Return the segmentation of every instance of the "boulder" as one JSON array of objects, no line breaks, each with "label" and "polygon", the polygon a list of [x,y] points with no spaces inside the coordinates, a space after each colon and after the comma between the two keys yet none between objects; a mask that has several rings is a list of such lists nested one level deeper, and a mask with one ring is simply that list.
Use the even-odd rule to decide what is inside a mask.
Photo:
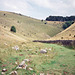
[{"label": "boulder", "polygon": [[19,46],[15,45],[17,46],[12,47],[12,49],[19,50]]},{"label": "boulder", "polygon": [[33,69],[29,67],[30,72],[32,69],[33,71]]},{"label": "boulder", "polygon": [[26,71],[27,65],[25,63],[25,61],[22,61],[16,69],[25,69]]},{"label": "boulder", "polygon": [[48,57],[48,55],[44,55],[47,57]]},{"label": "boulder", "polygon": [[6,72],[8,70],[4,68],[3,70],[2,68],[2,72]]},{"label": "boulder", "polygon": [[16,63],[15,61],[15,65],[18,65],[17,61]]},{"label": "boulder", "polygon": [[40,73],[40,75],[46,75],[44,73]]},{"label": "boulder", "polygon": [[32,60],[28,59],[24,59],[25,62],[30,62]]},{"label": "boulder", "polygon": [[53,75],[48,73],[47,73],[47,75]]},{"label": "boulder", "polygon": [[40,53],[47,53],[47,50],[43,49],[42,50],[41,48]]},{"label": "boulder", "polygon": [[53,49],[49,48],[49,52],[50,51]]},{"label": "boulder", "polygon": [[18,65],[21,66],[25,64],[25,61],[23,61]]},{"label": "boulder", "polygon": [[5,69],[2,69],[1,75],[5,75],[5,72],[8,70],[4,68]]},{"label": "boulder", "polygon": [[18,75],[17,71],[13,71],[9,74],[12,75]]},{"label": "boulder", "polygon": [[1,75],[5,75],[5,72],[1,72]]},{"label": "boulder", "polygon": [[3,44],[7,46],[7,43],[5,43]]}]

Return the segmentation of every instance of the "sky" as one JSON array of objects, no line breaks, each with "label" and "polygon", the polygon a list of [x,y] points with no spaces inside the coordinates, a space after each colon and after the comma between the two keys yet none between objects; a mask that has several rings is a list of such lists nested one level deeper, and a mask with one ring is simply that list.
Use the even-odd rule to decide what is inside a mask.
[{"label": "sky", "polygon": [[75,15],[75,0],[0,0],[0,11],[7,11],[11,12],[20,13],[24,15],[32,17],[38,19],[46,19],[46,17],[51,16],[49,15],[56,16],[68,16]]}]

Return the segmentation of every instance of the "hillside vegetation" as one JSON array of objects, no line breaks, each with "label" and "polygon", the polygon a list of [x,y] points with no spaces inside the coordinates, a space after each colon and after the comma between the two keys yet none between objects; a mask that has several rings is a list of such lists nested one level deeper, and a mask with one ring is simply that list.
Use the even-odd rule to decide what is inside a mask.
[{"label": "hillside vegetation", "polygon": [[65,17],[61,16],[50,16],[45,19],[48,21],[74,21],[75,20],[75,16],[67,16]]},{"label": "hillside vegetation", "polygon": [[[13,35],[15,35],[27,40],[27,39],[31,40],[32,39],[45,39],[50,38],[50,37],[55,35],[63,30],[62,28],[62,24],[60,21],[59,25],[57,22],[53,22],[45,24],[46,21],[43,21],[43,22],[40,20],[35,19],[25,16],[23,16],[23,15],[10,12],[0,11],[0,24],[1,30],[3,27],[3,30],[8,30],[5,32],[9,33],[8,32]],[[16,28],[16,33],[14,34],[10,32],[10,30],[11,26],[15,26]],[[1,34],[0,36],[2,36]]]},{"label": "hillside vegetation", "polygon": [[[69,49],[62,46],[57,45],[53,44],[45,44],[37,43],[33,43],[32,42],[31,47],[29,46],[28,45],[26,49],[24,46],[24,49],[19,49],[21,50],[16,51],[10,48],[6,48],[5,50],[0,48],[1,49],[0,52],[0,58],[1,56],[0,61],[0,75],[1,75],[1,72],[3,68],[7,69],[6,75],[10,75],[8,74],[13,71],[17,71],[18,74],[21,75],[32,75],[36,74],[37,75],[41,75],[42,72],[44,75],[49,75],[47,74],[54,75],[75,75],[75,50]],[[27,66],[28,65],[26,70],[24,69],[19,69],[17,70],[16,67],[25,59],[29,59],[30,61],[31,62],[26,62]],[[41,48],[42,49],[46,49],[47,51],[48,52],[44,54],[40,53]],[[29,70],[28,68],[32,68],[34,70]],[[32,45],[33,44],[33,47]],[[19,64],[16,64],[17,63]]]},{"label": "hillside vegetation", "polygon": [[73,24],[69,27],[63,31],[51,38],[50,40],[75,40],[75,23]]},{"label": "hillside vegetation", "polygon": [[[0,11],[0,75],[3,73],[6,75],[15,75],[13,74],[9,74],[13,71],[17,73],[16,75],[75,75],[75,51],[74,49],[70,49],[63,47],[65,46],[61,46],[54,44],[48,44],[44,43],[32,42],[32,40],[39,40],[48,39],[52,37],[53,36],[53,39],[61,39],[59,38],[63,36],[62,35],[67,37],[67,35],[74,38],[75,28],[75,23],[64,31],[62,33],[61,31],[63,30],[62,25],[63,27],[64,22],[50,21],[46,21],[34,19],[23,15],[10,12],[8,12]],[[3,71],[6,70],[5,72]],[[59,33],[60,31],[61,33]],[[54,35],[56,35],[55,37]],[[60,34],[57,34],[58,33]],[[65,40],[65,37],[64,38]],[[43,53],[44,52],[46,53]],[[20,68],[17,68],[18,67]]]}]

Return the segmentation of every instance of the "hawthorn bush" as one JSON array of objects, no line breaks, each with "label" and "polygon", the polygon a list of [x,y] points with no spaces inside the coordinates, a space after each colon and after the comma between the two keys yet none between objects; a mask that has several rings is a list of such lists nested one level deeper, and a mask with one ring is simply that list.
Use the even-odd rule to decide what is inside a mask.
[{"label": "hawthorn bush", "polygon": [[72,21],[66,21],[64,25],[63,23],[63,29],[65,29],[72,25],[74,22]]},{"label": "hawthorn bush", "polygon": [[16,30],[15,26],[11,26],[11,27],[10,31],[15,32],[16,32]]}]

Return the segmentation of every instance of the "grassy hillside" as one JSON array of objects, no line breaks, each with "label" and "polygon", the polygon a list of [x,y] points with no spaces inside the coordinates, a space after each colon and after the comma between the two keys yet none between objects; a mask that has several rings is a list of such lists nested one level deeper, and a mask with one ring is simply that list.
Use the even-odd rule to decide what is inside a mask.
[{"label": "grassy hillside", "polygon": [[[75,75],[75,51],[71,49],[65,48],[65,47],[53,44],[47,44],[35,43],[31,43],[30,46],[29,46],[26,48],[16,51],[10,48],[9,50],[8,48],[6,49],[5,50],[0,48],[1,49],[0,52],[0,56],[3,58],[0,58],[0,73],[1,75],[1,71],[4,67],[5,68],[9,71],[6,72],[6,75],[9,75],[10,72],[14,70],[15,70],[18,72],[19,75],[32,75],[37,74],[35,75],[40,75],[40,73],[44,73],[46,75],[50,74],[51,75]],[[27,66],[28,64],[28,69],[30,66],[33,70],[31,71],[27,69],[28,70],[20,69],[16,70],[16,66],[17,67],[19,65],[15,63],[18,62],[16,63],[21,63],[24,59],[28,59],[32,60],[30,62],[26,62]],[[41,48],[42,49],[46,49],[48,52],[45,54],[40,53]]]},{"label": "grassy hillside", "polygon": [[51,38],[50,40],[75,40],[75,23],[73,24],[69,27],[63,31]]},{"label": "grassy hillside", "polygon": [[63,30],[62,27],[62,23],[60,22],[61,23],[53,22],[49,23],[45,24],[44,25],[45,21],[41,22],[41,20],[34,19],[26,16],[23,16],[23,15],[10,12],[0,11],[0,24],[1,28],[2,28],[8,31],[6,31],[6,32],[11,34],[10,30],[11,26],[15,26],[16,28],[17,33],[15,34],[12,33],[12,35],[15,35],[24,39],[28,40],[29,38],[29,40],[38,39],[46,39],[51,37],[52,36],[53,36],[58,33],[62,31]]},{"label": "grassy hillside", "polygon": [[[44,73],[44,75],[75,75],[75,51],[73,49],[69,49],[62,46],[60,46],[53,44],[45,44],[32,42],[32,40],[40,40],[47,39],[55,35],[60,32],[63,33],[67,31],[68,30],[66,30],[62,32],[61,31],[63,30],[62,27],[63,22],[57,22],[47,21],[47,25],[46,23],[45,25],[46,21],[43,21],[35,19],[19,14],[8,12],[0,11],[0,75],[1,75],[2,69],[7,69],[7,73],[6,71],[5,75],[10,75],[8,74],[12,71],[17,71],[18,73],[18,75],[41,75],[41,73]],[[28,66],[26,70],[24,69],[16,69],[16,67],[25,59],[30,59],[30,62],[26,62],[26,63]],[[16,27],[16,31],[18,31],[15,33],[11,32],[10,30],[11,26],[15,26]],[[40,53],[40,50],[43,49],[47,50],[47,53],[45,54]],[[14,49],[15,46],[18,46],[19,48],[19,50]],[[29,68],[30,68],[34,69],[30,71]],[[75,23],[74,25],[72,25],[73,27],[71,28],[74,28]],[[74,30],[71,32],[72,33]]]}]

